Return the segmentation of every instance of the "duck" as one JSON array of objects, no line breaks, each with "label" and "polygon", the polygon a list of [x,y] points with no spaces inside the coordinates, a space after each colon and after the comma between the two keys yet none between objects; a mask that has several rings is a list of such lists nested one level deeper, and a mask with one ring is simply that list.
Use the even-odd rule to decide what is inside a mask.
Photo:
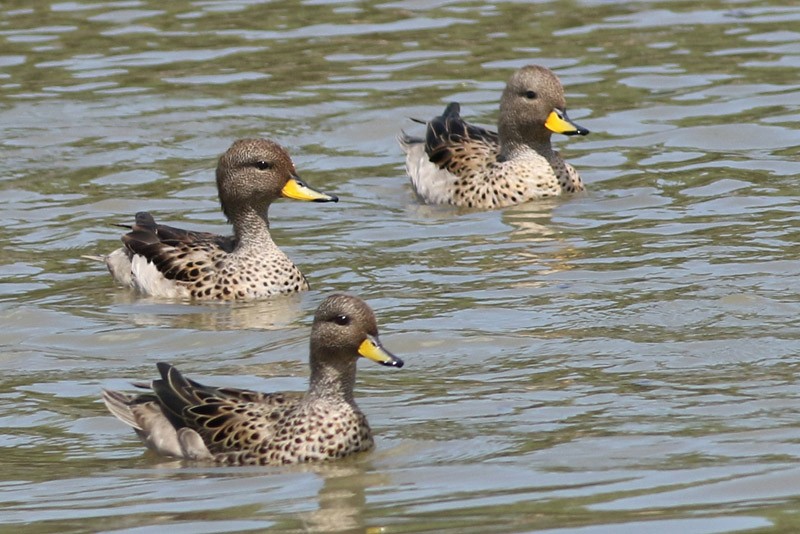
[{"label": "duck", "polygon": [[354,400],[357,360],[362,357],[386,366],[400,368],[405,362],[383,347],[379,338],[376,318],[371,308],[361,298],[346,294],[335,294],[326,298],[316,310],[310,336],[310,375],[308,389],[304,392],[265,393],[235,388],[206,386],[185,377],[172,365],[165,363],[156,364],[161,377],[148,384],[135,383],[138,387],[150,389],[147,393],[130,394],[104,389],[101,397],[112,414],[135,431],[147,447],[159,454],[181,460],[229,465],[283,465],[336,459],[373,449],[374,440],[368,421]]},{"label": "duck", "polygon": [[398,141],[406,157],[405,166],[415,191],[422,201],[429,204],[448,204],[463,208],[493,209],[585,190],[579,174],[551,145],[551,133],[586,136],[589,131],[573,122],[567,115],[563,85],[549,68],[537,65],[528,65],[519,69],[510,77],[502,94],[497,132],[467,123],[461,117],[459,103],[453,102],[447,105],[442,115],[427,122],[411,119],[427,125],[424,139],[401,132]]},{"label": "duck", "polygon": [[337,196],[320,192],[308,185],[298,176],[293,162],[286,149],[273,140],[260,138],[237,139],[218,160],[216,179],[221,208],[233,228],[233,235],[224,236],[206,232],[186,230],[157,223],[149,212],[140,212],[135,215],[134,223],[122,237],[123,246],[104,256],[88,256],[104,261],[113,278],[120,284],[147,296],[168,298],[224,301],[254,299],[309,290],[309,283],[299,269],[274,242],[269,231],[268,210],[273,201],[281,197],[304,201],[323,202],[338,202]]}]

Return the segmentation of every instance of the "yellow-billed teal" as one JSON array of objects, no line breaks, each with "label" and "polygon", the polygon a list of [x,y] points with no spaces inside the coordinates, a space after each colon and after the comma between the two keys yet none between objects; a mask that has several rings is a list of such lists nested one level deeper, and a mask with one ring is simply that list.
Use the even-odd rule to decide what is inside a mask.
[{"label": "yellow-billed teal", "polygon": [[267,139],[242,139],[237,141],[220,157],[216,172],[217,186],[222,209],[233,226],[234,236],[222,236],[204,232],[189,231],[158,224],[148,212],[136,213],[135,223],[121,239],[125,245],[103,258],[115,280],[144,294],[157,297],[217,300],[250,299],[307,290],[309,286],[303,274],[272,240],[269,230],[268,209],[272,202],[281,196],[298,200],[321,202],[337,202],[339,198],[315,190],[301,181],[289,155],[279,144]]},{"label": "yellow-billed teal", "polygon": [[589,131],[577,125],[567,117],[563,87],[554,73],[545,67],[530,64],[516,71],[507,83],[501,99],[498,133],[462,121],[459,103],[450,103],[442,115],[428,122],[425,140],[401,133],[398,141],[406,154],[406,168],[416,191],[423,201],[433,204],[450,204],[461,207],[491,209],[582,190],[584,186],[577,171],[551,147],[551,133],[587,135]]},{"label": "yellow-billed teal", "polygon": [[310,380],[307,392],[265,393],[229,388],[208,387],[183,377],[174,366],[164,363],[157,364],[161,377],[150,384],[151,392],[133,395],[107,390],[103,390],[103,400],[112,414],[134,429],[147,446],[160,454],[186,460],[209,461],[229,465],[278,465],[339,458],[374,447],[373,437],[365,416],[356,405],[353,392],[356,376],[357,359],[362,356],[386,366],[403,367],[403,361],[383,348],[379,340],[375,316],[369,306],[359,298],[342,294],[328,296],[316,311],[310,338]]}]

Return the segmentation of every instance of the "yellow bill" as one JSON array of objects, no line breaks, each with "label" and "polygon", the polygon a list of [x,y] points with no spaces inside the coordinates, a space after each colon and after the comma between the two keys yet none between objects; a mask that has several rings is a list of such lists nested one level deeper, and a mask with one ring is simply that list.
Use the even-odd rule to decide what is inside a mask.
[{"label": "yellow bill", "polygon": [[282,189],[282,195],[287,198],[304,201],[325,202],[338,202],[338,196],[323,193],[309,186],[305,183],[297,176],[293,175]]},{"label": "yellow bill", "polygon": [[558,109],[554,109],[549,115],[545,123],[546,127],[553,132],[568,135],[587,135],[590,130],[577,125],[569,119],[565,111]]},{"label": "yellow bill", "polygon": [[405,364],[401,359],[395,356],[383,348],[376,336],[368,335],[360,345],[357,352],[362,356],[366,358],[386,366],[401,367]]}]

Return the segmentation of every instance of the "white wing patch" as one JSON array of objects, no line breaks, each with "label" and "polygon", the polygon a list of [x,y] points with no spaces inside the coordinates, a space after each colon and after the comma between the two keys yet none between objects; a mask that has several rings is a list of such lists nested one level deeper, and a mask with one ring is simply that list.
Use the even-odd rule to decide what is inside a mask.
[{"label": "white wing patch", "polygon": [[435,204],[446,204],[450,202],[452,186],[456,178],[446,169],[441,169],[435,164],[431,162],[425,150],[424,143],[405,143],[401,141],[400,145],[406,154],[406,170],[416,192],[426,203]]},{"label": "white wing patch", "polygon": [[184,287],[171,280],[165,278],[158,270],[153,263],[149,262],[146,258],[140,255],[133,255],[130,262],[131,267],[130,269],[132,280],[131,286],[138,291],[154,297],[175,298],[189,297],[189,291]]},{"label": "white wing patch", "polygon": [[123,285],[129,287],[133,287],[133,282],[131,272],[131,263],[129,258],[129,254],[125,248],[122,247],[115,250],[103,258],[106,265],[114,280]]}]

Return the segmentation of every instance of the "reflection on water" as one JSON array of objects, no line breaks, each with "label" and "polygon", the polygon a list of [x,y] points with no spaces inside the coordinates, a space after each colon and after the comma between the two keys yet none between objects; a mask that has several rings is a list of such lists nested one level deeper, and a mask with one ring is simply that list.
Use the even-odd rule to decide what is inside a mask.
[{"label": "reflection on water", "polygon": [[[797,531],[797,410],[798,340],[797,178],[800,174],[797,79],[800,8],[779,2],[460,2],[370,2],[4,2],[0,7],[0,174],[3,185],[0,278],[0,426],[4,468],[0,483],[0,525],[20,531],[247,531],[662,532]],[[98,397],[100,387],[127,389],[129,380],[153,375],[156,361],[171,361],[200,381],[267,391],[306,388],[309,322],[316,305],[333,290],[357,293],[375,308],[385,345],[408,362],[404,372],[390,375],[362,365],[356,395],[378,438],[376,451],[341,462],[312,466],[251,470],[168,463],[145,453],[130,432],[106,413]],[[119,224],[144,208],[171,225],[225,232],[210,169],[232,138],[268,135],[288,147],[302,177],[342,198],[336,210],[315,210],[298,203],[277,202],[270,211],[273,237],[310,279],[312,292],[271,301],[218,305],[145,300],[114,286],[103,269],[79,257],[119,246]],[[570,116],[593,132],[588,138],[554,140],[588,185],[584,195],[488,213],[419,205],[407,181],[395,136],[457,99],[476,124],[495,125],[500,92],[512,70],[533,61],[554,69],[566,85]]]},{"label": "reflection on water", "polygon": [[294,294],[265,300],[238,303],[200,302],[172,302],[150,298],[144,298],[127,289],[119,289],[119,293],[113,296],[113,303],[108,307],[112,312],[125,317],[128,324],[142,327],[155,326],[217,331],[222,330],[261,330],[284,329],[297,324],[306,312],[302,307],[301,296]]}]

